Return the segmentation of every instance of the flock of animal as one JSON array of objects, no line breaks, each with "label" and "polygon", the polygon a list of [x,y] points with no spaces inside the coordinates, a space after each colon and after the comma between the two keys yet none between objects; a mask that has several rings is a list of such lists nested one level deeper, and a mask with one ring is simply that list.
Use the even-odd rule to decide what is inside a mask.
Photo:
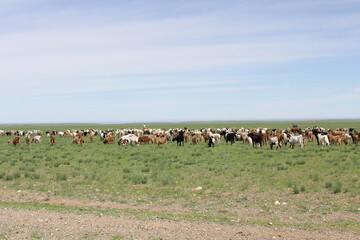
[{"label": "flock of animal", "polygon": [[360,140],[360,132],[352,128],[339,128],[335,130],[318,127],[307,128],[303,130],[294,125],[293,127],[282,130],[278,129],[258,128],[251,129],[221,128],[216,129],[212,128],[203,128],[198,130],[194,130],[186,128],[182,129],[149,129],[144,127],[143,129],[115,129],[99,130],[95,129],[81,130],[51,131],[43,132],[39,130],[26,131],[18,130],[17,131],[11,130],[8,131],[0,130],[0,135],[14,137],[9,139],[8,143],[16,146],[20,146],[21,137],[24,137],[26,145],[30,145],[34,143],[41,143],[43,134],[50,138],[50,145],[56,145],[56,140],[55,136],[63,138],[70,137],[72,144],[84,145],[87,141],[84,138],[88,138],[90,142],[94,142],[97,138],[105,144],[113,144],[118,139],[118,145],[129,145],[152,144],[163,145],[170,141],[177,142],[177,146],[184,146],[184,144],[190,142],[195,145],[205,142],[208,147],[213,147],[221,142],[222,137],[228,145],[228,143],[233,144],[237,141],[241,141],[254,147],[259,146],[269,145],[272,150],[274,146],[277,149],[289,144],[292,149],[298,144],[302,148],[306,147],[307,142],[316,140],[318,145],[325,146],[347,144],[352,143],[357,144]]}]

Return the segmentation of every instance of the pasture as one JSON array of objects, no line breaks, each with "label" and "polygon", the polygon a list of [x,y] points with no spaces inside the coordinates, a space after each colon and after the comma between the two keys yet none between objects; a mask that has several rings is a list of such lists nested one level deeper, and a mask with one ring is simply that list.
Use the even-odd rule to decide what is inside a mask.
[{"label": "pasture", "polygon": [[[203,141],[198,145],[187,143],[182,147],[177,147],[175,141],[159,147],[155,144],[135,146],[104,145],[98,138],[92,144],[87,137],[85,146],[71,144],[71,138],[56,136],[56,145],[50,146],[50,139],[44,135],[42,142],[27,146],[22,136],[20,146],[8,145],[8,136],[0,136],[0,190],[1,196],[0,207],[28,209],[42,209],[60,212],[73,212],[78,214],[123,215],[144,219],[161,218],[175,221],[214,222],[230,225],[258,225],[272,227],[290,227],[309,230],[324,230],[331,229],[342,231],[360,232],[360,145],[353,144],[327,147],[320,147],[315,142],[309,142],[303,150],[297,145],[293,150],[287,146],[273,151],[267,146],[254,148],[239,141],[233,145],[225,144],[224,140],[213,148],[209,148]],[[149,123],[147,128],[184,128],[219,127],[250,128],[257,127],[282,128],[291,127],[291,122],[282,122],[225,122]],[[101,129],[116,128],[142,128],[141,124],[95,125],[2,125],[0,130],[21,129],[59,130],[95,128]],[[296,122],[302,128],[318,125],[325,128],[350,127],[360,130],[360,120],[339,120],[338,121]]]}]

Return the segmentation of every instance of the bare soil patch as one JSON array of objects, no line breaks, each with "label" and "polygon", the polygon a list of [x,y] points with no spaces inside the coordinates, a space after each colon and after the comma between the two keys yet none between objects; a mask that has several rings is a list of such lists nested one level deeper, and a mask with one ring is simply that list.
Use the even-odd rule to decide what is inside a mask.
[{"label": "bare soil patch", "polygon": [[[299,229],[289,228],[280,228],[269,225],[269,227],[259,226],[246,226],[235,223],[234,225],[227,225],[215,223],[201,222],[172,221],[160,219],[143,220],[125,216],[100,216],[88,214],[84,215],[79,215],[72,213],[61,213],[41,210],[35,211],[19,209],[0,208],[0,239],[117,239],[310,239],[342,239],[360,239],[355,233],[349,232],[340,232],[331,230],[321,231],[307,231]],[[90,202],[67,199],[49,199],[45,196],[33,194],[31,192],[27,192],[8,190],[0,190],[0,201],[27,202],[50,202],[54,204],[59,204],[73,206],[95,206],[121,208],[149,208],[149,206],[129,206],[125,204],[120,204],[108,202]],[[164,210],[171,207],[157,206],[154,211]],[[181,212],[180,206],[176,206],[176,212]],[[244,211],[244,215],[248,214]]]}]

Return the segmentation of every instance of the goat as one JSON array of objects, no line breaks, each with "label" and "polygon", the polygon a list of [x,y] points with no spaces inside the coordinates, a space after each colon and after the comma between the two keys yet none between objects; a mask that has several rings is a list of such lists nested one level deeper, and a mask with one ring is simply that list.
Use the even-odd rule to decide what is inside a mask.
[{"label": "goat", "polygon": [[153,143],[153,142],[152,138],[148,135],[144,135],[144,136],[139,137],[138,141],[140,142],[138,143],[144,143],[149,144],[150,142]]},{"label": "goat", "polygon": [[250,132],[248,135],[249,139],[250,137],[252,141],[252,145],[254,148],[255,144],[259,143],[261,148],[264,142],[263,136],[262,133]]},{"label": "goat", "polygon": [[215,143],[216,141],[214,136],[213,136],[209,138],[208,143],[208,147],[215,147]]},{"label": "goat", "polygon": [[108,136],[104,138],[103,143],[105,144],[114,143],[115,139],[113,136]]},{"label": "goat", "polygon": [[281,149],[281,144],[278,139],[277,137],[270,137],[269,139],[270,149],[273,149],[274,144],[275,145],[277,150],[280,146]]},{"label": "goat", "polygon": [[327,134],[318,134],[319,144],[322,146],[330,146],[330,142]]},{"label": "goat", "polygon": [[136,144],[140,144],[139,141],[139,137],[137,135],[133,134],[127,134],[129,135],[122,136],[118,143],[120,146],[120,144],[125,145],[127,143],[131,144],[129,145]]},{"label": "goat", "polygon": [[172,139],[173,143],[175,141],[177,142],[177,146],[184,146],[184,139],[185,141],[184,136],[184,131],[179,131],[177,136],[176,136]]},{"label": "goat", "polygon": [[54,146],[56,142],[55,139],[56,138],[52,135],[50,135],[50,142],[51,146]]},{"label": "goat", "polygon": [[11,143],[15,146],[21,145],[20,144],[20,137],[16,136],[18,137],[16,137],[13,139],[11,139]]},{"label": "goat", "polygon": [[295,144],[298,143],[299,143],[301,148],[304,148],[305,146],[305,140],[303,135],[293,136],[295,135],[291,136],[289,140],[290,144],[290,147],[293,148],[294,148]]},{"label": "goat", "polygon": [[34,136],[31,142],[34,143],[40,143],[42,140],[41,136],[39,135],[35,136]]},{"label": "goat", "polygon": [[230,140],[231,146],[234,142],[235,144],[236,133],[228,132],[230,133],[225,133],[224,137],[226,142],[226,145]]},{"label": "goat", "polygon": [[163,136],[161,137],[157,137],[155,138],[155,142],[156,142],[158,146],[166,144],[167,140],[167,136]]},{"label": "goat", "polygon": [[192,142],[194,145],[199,144],[199,140],[198,136],[193,136],[192,138]]}]

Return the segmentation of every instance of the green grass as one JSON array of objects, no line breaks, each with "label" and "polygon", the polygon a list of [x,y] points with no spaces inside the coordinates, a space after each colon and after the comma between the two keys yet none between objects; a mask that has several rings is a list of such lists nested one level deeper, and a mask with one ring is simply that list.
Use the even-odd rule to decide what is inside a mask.
[{"label": "green grass", "polygon": [[[359,155],[360,145],[336,146],[322,148],[310,141],[305,149],[301,149],[297,146],[293,149],[286,147],[272,151],[268,146],[263,148],[252,148],[240,142],[228,146],[223,142],[214,148],[208,148],[205,143],[195,146],[189,143],[177,148],[176,143],[169,142],[164,146],[149,145],[133,146],[103,145],[98,138],[92,144],[86,137],[87,143],[83,146],[72,145],[68,137],[56,137],[56,145],[51,147],[48,137],[44,136],[42,143],[25,146],[23,137],[19,148],[7,144],[8,137],[0,135],[0,187],[12,190],[25,190],[54,197],[59,197],[93,201],[108,201],[136,206],[143,205],[167,206],[178,205],[187,210],[189,214],[170,212],[153,212],[149,210],[144,213],[126,210],[127,214],[142,217],[160,216],[166,219],[177,220],[218,222],[232,224],[239,221],[235,210],[252,208],[256,214],[251,214],[245,219],[240,219],[241,224],[267,224],[264,218],[271,217],[272,204],[279,199],[290,204],[280,209],[280,213],[302,214],[310,210],[316,214],[345,213],[357,213],[360,191],[360,160]],[[190,128],[213,127],[256,127],[283,128],[291,126],[291,122],[197,122],[193,123],[148,123],[149,128],[163,128],[186,127]],[[100,129],[133,127],[141,128],[142,124],[129,124],[125,125],[42,125],[0,126],[2,130],[15,129],[25,129],[58,130],[96,128]],[[344,228],[345,221],[316,223],[307,216],[295,222],[272,220],[274,224],[303,227],[309,222],[319,229],[334,226],[338,229],[360,229],[359,224],[351,222]],[[296,122],[302,128],[318,125],[326,128],[349,127],[360,129],[360,121],[356,120]],[[49,210],[76,212],[86,212],[67,206],[39,205]],[[91,213],[107,213],[106,209],[91,209]],[[31,204],[17,205],[9,206],[30,208]],[[193,191],[199,186],[203,187],[201,191]]]},{"label": "green grass", "polygon": [[44,237],[39,233],[37,232],[35,232],[31,234],[30,237],[32,239],[40,239]]}]

